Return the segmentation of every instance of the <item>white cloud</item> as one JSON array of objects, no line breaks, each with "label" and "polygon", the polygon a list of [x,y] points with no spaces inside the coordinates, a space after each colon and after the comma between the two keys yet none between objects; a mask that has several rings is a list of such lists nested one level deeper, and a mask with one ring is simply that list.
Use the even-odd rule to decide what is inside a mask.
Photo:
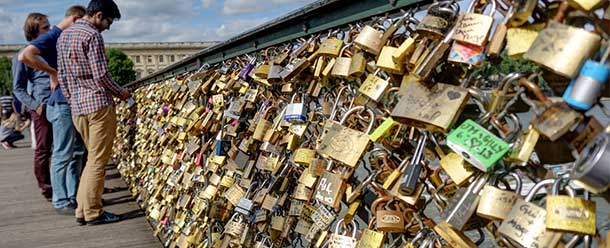
[{"label": "white cloud", "polygon": [[215,34],[221,38],[225,39],[234,36],[243,32],[254,28],[270,20],[269,18],[265,17],[266,18],[246,19],[236,19],[229,22],[230,23],[223,24],[215,30]]}]

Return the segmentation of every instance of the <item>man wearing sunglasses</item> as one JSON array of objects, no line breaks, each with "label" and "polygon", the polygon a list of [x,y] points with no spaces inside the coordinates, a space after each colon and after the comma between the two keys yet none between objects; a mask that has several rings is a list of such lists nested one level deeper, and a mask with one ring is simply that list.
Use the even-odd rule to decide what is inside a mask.
[{"label": "man wearing sunglasses", "polygon": [[76,21],[73,26],[63,31],[57,43],[58,61],[58,79],[61,89],[68,101],[72,110],[73,120],[74,125],[81,136],[88,151],[87,163],[83,171],[76,196],[78,205],[75,214],[78,223],[92,225],[111,223],[119,221],[120,217],[102,209],[102,195],[104,190],[105,172],[105,167],[108,162],[112,152],[113,141],[116,135],[116,116],[113,96],[126,101],[131,95],[128,91],[116,84],[110,74],[103,39],[101,32],[109,28],[113,21],[121,17],[118,7],[113,0],[91,0],[88,5],[86,14],[83,18]]}]

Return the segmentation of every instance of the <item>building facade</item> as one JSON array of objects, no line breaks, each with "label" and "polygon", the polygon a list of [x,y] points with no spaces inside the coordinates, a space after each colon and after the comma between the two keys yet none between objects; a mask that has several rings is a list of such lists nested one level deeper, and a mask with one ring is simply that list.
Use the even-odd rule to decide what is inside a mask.
[{"label": "building facade", "polygon": [[[136,79],[146,76],[154,72],[178,61],[201,50],[216,44],[217,42],[209,41],[211,42],[145,42],[123,43],[107,43],[105,48],[116,48],[124,52],[134,63],[134,69],[136,72]],[[15,55],[18,50],[25,46],[21,44],[0,44],[0,56],[5,56],[11,58]]]}]

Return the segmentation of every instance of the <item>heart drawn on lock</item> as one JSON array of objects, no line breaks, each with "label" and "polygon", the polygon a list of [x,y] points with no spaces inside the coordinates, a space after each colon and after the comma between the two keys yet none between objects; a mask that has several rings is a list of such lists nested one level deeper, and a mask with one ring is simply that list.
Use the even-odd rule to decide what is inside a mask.
[{"label": "heart drawn on lock", "polygon": [[451,90],[447,92],[447,95],[450,100],[453,100],[458,98],[461,97],[461,93],[455,91],[451,91]]}]

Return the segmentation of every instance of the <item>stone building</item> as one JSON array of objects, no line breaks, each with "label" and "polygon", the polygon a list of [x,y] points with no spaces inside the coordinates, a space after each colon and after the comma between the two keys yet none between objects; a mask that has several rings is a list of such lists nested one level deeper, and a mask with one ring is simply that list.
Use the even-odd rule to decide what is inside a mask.
[{"label": "stone building", "polygon": [[[133,61],[137,79],[148,75],[157,70],[161,69],[201,50],[216,44],[218,42],[135,42],[133,43],[107,43],[105,48],[116,48],[122,51]],[[20,44],[0,44],[0,56],[6,56],[10,58],[20,49],[25,45]]]}]

